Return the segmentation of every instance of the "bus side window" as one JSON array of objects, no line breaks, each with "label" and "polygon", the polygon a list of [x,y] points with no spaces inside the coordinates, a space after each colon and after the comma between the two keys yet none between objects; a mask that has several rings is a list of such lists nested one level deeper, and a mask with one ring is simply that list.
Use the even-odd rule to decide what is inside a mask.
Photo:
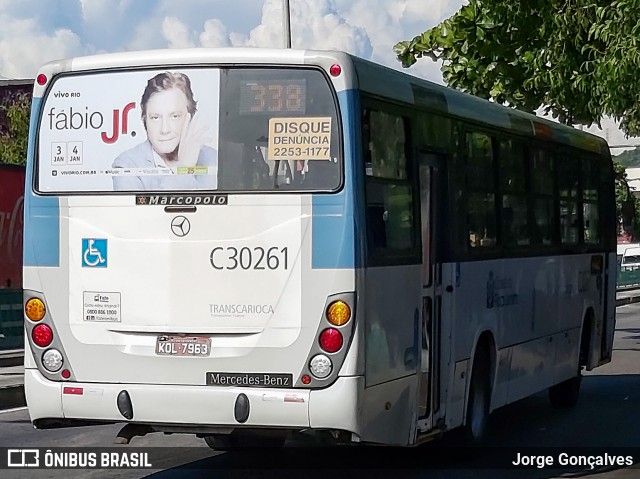
[{"label": "bus side window", "polygon": [[367,231],[367,240],[371,254],[386,263],[394,262],[393,258],[406,257],[416,251],[416,237],[413,189],[408,175],[407,138],[408,119],[384,111],[364,109],[363,114],[362,132],[365,175],[365,188]]},{"label": "bus side window", "polygon": [[536,148],[531,149],[531,171],[536,173],[531,176],[531,188],[533,196],[533,218],[532,243],[536,245],[550,246],[553,243],[556,220],[556,212],[554,196],[554,162],[553,157],[547,150]]},{"label": "bus side window", "polygon": [[596,159],[589,157],[585,157],[582,161],[582,187],[584,242],[591,245],[600,243],[599,199],[599,186],[601,173],[599,168],[599,164]]},{"label": "bus side window", "polygon": [[503,139],[499,143],[499,161],[500,189],[502,197],[501,203],[502,211],[501,217],[502,225],[502,242],[506,247],[511,248],[522,246],[527,246],[531,243],[528,219],[529,215],[527,198],[526,179],[527,164],[525,154],[524,145],[519,141],[511,139],[507,140]]},{"label": "bus side window", "polygon": [[579,192],[579,186],[581,171],[580,162],[570,151],[560,150],[556,170],[558,186],[559,204],[559,211],[561,243],[564,245],[573,245],[578,244],[580,236],[580,229],[579,225],[580,217],[579,207],[580,203]]},{"label": "bus side window", "polygon": [[496,202],[494,172],[494,163],[492,141],[492,137],[479,133],[467,133],[465,139],[465,151],[467,206],[467,223],[469,235],[469,246],[474,249],[481,247],[493,247],[497,245],[496,224]]}]

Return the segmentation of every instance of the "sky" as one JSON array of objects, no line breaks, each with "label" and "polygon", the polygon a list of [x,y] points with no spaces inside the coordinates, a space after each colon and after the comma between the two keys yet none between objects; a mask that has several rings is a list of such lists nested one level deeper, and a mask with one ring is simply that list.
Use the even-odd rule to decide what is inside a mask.
[{"label": "sky", "polygon": [[[247,46],[254,47],[282,47],[284,43],[282,0],[0,0],[0,78],[34,78],[40,65],[56,59],[92,54],[163,48]],[[409,39],[454,14],[465,0],[290,0],[292,47],[342,50],[397,69],[402,69],[393,52],[393,45],[399,41]],[[640,144],[640,139],[626,139],[612,121],[604,121],[602,130],[594,127],[587,130],[607,138],[611,145]],[[406,72],[442,84],[440,65],[423,58]]]}]

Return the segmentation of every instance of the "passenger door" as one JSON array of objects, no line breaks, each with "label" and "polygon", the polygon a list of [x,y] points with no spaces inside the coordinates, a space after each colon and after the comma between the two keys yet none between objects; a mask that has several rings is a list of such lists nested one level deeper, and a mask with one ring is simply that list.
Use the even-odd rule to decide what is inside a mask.
[{"label": "passenger door", "polygon": [[441,209],[442,190],[441,185],[443,177],[444,155],[422,151],[418,153],[418,170],[421,224],[421,242],[423,263],[422,274],[421,347],[421,356],[419,373],[418,428],[420,432],[435,428],[437,419],[442,415],[440,411],[442,380],[441,374],[442,362],[442,318],[441,314],[442,304],[442,265],[439,259],[438,242],[434,239],[438,238],[438,213]]}]

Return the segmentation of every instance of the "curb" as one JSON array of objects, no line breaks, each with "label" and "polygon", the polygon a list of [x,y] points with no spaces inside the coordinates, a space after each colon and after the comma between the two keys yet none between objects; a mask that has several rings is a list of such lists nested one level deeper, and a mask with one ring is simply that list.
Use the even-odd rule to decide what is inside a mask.
[{"label": "curb", "polygon": [[640,296],[634,296],[632,297],[631,297],[616,299],[615,307],[631,304],[640,302]]},{"label": "curb", "polygon": [[17,354],[6,354],[4,355],[0,354],[0,368],[19,366],[24,365],[24,355],[22,352]]},{"label": "curb", "polygon": [[24,385],[14,385],[0,388],[0,410],[12,409],[26,406],[26,400],[24,392]]}]

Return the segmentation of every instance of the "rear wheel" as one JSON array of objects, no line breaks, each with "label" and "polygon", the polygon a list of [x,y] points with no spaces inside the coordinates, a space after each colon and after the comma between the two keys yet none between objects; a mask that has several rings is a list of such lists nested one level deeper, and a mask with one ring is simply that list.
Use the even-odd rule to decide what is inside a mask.
[{"label": "rear wheel", "polygon": [[473,444],[480,443],[486,436],[488,428],[490,404],[490,373],[488,351],[484,345],[477,350],[474,361],[472,374],[471,378],[466,420],[465,433],[467,441]]},{"label": "rear wheel", "polygon": [[549,388],[549,400],[554,407],[564,409],[574,407],[578,401],[580,388],[582,377],[580,371],[577,376]]},{"label": "rear wheel", "polygon": [[586,317],[580,344],[580,350],[577,368],[577,375],[571,378],[549,388],[548,392],[550,402],[553,407],[564,409],[572,408],[576,405],[578,400],[582,378],[582,367],[587,366],[590,336],[590,324],[589,317]]},{"label": "rear wheel", "polygon": [[209,447],[215,450],[226,451],[241,449],[258,448],[278,448],[282,447],[286,439],[285,434],[271,431],[245,431],[237,430],[229,434],[216,434],[204,436],[204,440]]}]

